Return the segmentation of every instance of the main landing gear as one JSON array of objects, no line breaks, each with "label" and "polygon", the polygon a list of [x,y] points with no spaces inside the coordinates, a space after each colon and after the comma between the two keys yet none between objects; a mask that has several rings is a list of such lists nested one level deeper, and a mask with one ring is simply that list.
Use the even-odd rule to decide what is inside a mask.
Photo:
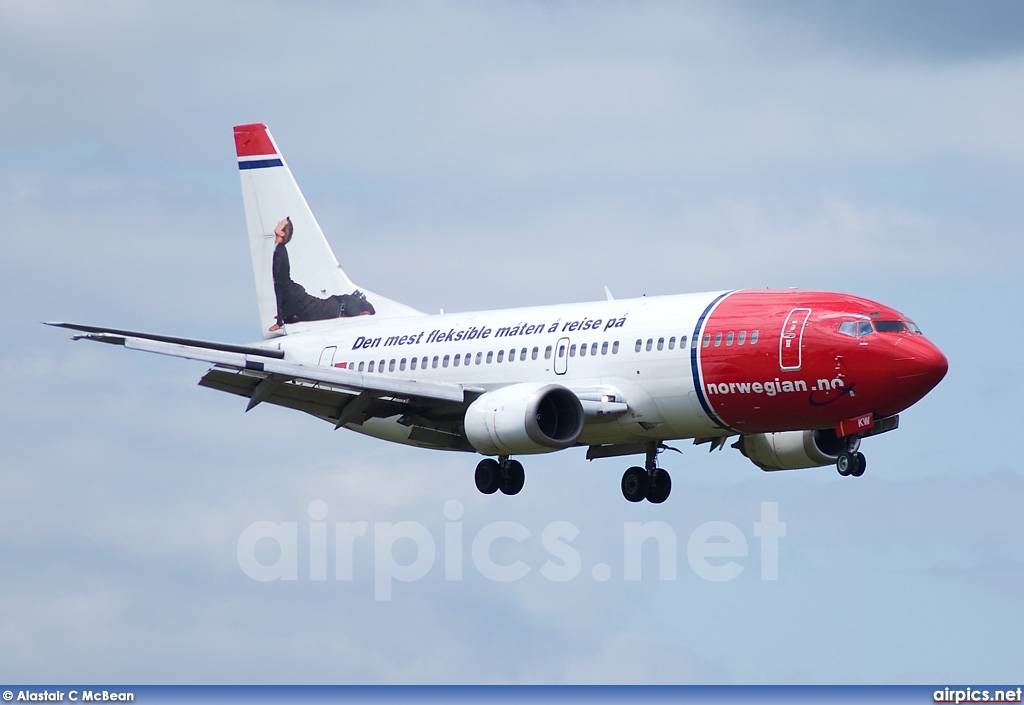
[{"label": "main landing gear", "polygon": [[525,478],[524,468],[521,463],[506,456],[500,456],[498,460],[491,458],[485,458],[478,464],[475,473],[475,480],[478,490],[485,494],[494,494],[499,488],[504,495],[517,495],[524,486]]},{"label": "main landing gear", "polygon": [[626,470],[622,478],[621,485],[623,495],[629,502],[639,502],[645,499],[652,503],[659,504],[665,502],[671,491],[671,479],[669,473],[665,470],[657,467],[657,455],[660,450],[659,446],[652,444],[648,447],[645,468],[634,466]]},{"label": "main landing gear", "polygon": [[[626,470],[622,478],[621,487],[624,497],[631,502],[639,502],[645,499],[651,503],[658,504],[665,502],[671,493],[671,479],[669,473],[657,465],[657,457],[660,452],[669,448],[659,443],[647,443],[645,467],[631,467]],[[484,494],[493,494],[499,490],[505,495],[517,495],[524,486],[525,474],[522,464],[508,456],[499,456],[497,460],[493,458],[485,458],[478,463],[475,473],[475,482],[478,490]]]}]

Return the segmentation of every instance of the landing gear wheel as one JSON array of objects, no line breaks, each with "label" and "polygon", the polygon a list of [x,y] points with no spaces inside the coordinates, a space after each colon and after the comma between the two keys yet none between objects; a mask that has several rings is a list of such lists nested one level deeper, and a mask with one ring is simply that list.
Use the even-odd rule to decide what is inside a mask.
[{"label": "landing gear wheel", "polygon": [[516,495],[522,490],[525,480],[525,476],[524,469],[521,463],[515,460],[508,460],[502,470],[500,488],[501,492],[507,495]]},{"label": "landing gear wheel", "polygon": [[856,464],[856,460],[854,454],[844,451],[837,458],[836,464],[837,470],[840,475],[845,477],[851,475]]},{"label": "landing gear wheel", "polygon": [[645,499],[650,485],[649,477],[647,471],[643,468],[633,466],[626,470],[622,478],[621,487],[624,498],[631,502],[639,502]]},{"label": "landing gear wheel", "polygon": [[659,504],[666,501],[671,491],[671,479],[669,473],[663,469],[658,469],[650,476],[649,485],[646,495],[646,499],[653,504]]},{"label": "landing gear wheel", "polygon": [[866,465],[867,463],[866,458],[863,453],[859,452],[855,454],[856,463],[850,474],[855,477],[859,477],[863,475],[866,469]]},{"label": "landing gear wheel", "polygon": [[477,466],[475,473],[475,482],[478,490],[484,494],[492,494],[498,490],[502,480],[502,476],[501,467],[496,460],[489,458],[484,458]]}]

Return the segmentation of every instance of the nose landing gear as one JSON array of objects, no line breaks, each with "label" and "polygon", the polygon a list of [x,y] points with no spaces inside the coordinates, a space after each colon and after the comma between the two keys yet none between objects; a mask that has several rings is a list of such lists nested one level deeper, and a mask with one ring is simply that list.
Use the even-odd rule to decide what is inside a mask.
[{"label": "nose landing gear", "polygon": [[859,477],[863,475],[865,471],[867,462],[863,453],[851,451],[843,451],[837,458],[836,465],[838,473],[842,476],[850,476]]}]

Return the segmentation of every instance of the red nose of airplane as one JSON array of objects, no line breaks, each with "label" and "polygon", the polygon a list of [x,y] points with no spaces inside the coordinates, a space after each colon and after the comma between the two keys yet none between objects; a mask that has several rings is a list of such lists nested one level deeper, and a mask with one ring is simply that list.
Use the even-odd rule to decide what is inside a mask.
[{"label": "red nose of airplane", "polygon": [[943,379],[948,370],[948,360],[940,350],[923,336],[916,335],[912,337],[901,337],[895,348],[893,363],[894,382],[899,394],[911,404],[922,398]]}]

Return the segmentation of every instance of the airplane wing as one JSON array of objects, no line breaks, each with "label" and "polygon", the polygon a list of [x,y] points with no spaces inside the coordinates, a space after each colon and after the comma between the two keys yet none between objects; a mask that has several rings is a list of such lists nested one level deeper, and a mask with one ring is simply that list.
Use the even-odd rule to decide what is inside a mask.
[{"label": "airplane wing", "polygon": [[48,322],[53,326],[80,331],[74,338],[119,345],[131,349],[208,362],[214,365],[200,380],[199,385],[249,398],[248,410],[263,402],[300,410],[332,423],[338,428],[347,424],[361,424],[372,417],[385,418],[400,415],[410,430],[411,438],[453,449],[468,447],[458,428],[467,407],[484,389],[453,384],[397,379],[385,376],[366,375],[352,370],[323,366],[314,366],[285,361],[283,350],[253,346],[243,346],[68,323]]},{"label": "airplane wing", "polygon": [[[463,423],[468,406],[487,390],[482,388],[448,383],[395,378],[387,375],[368,375],[349,369],[288,362],[282,350],[272,347],[238,345],[61,322],[46,324],[81,332],[73,338],[119,345],[130,349],[213,363],[198,383],[202,386],[248,398],[247,411],[264,402],[302,411],[333,424],[336,429],[346,425],[361,425],[369,419],[399,417],[399,423],[409,429],[409,439],[423,445],[454,450],[473,450],[464,433]],[[588,423],[609,422],[626,411],[627,406],[619,390],[609,387],[587,387],[572,390],[580,400]]]}]

